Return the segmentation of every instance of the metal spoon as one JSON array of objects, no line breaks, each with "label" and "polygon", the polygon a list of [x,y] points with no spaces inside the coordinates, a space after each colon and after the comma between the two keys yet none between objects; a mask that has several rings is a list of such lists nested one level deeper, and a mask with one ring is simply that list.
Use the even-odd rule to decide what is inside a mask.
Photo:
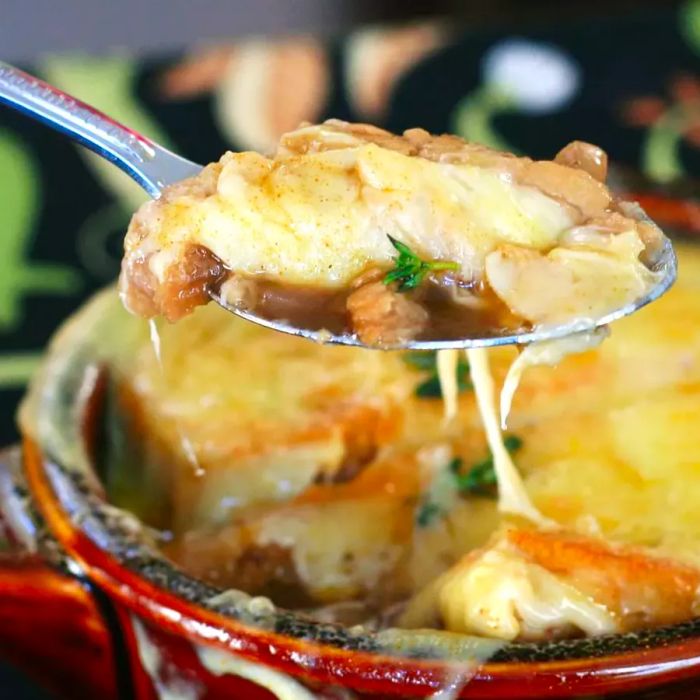
[{"label": "metal spoon", "polygon": [[[175,154],[143,136],[116,122],[106,115],[40,80],[5,63],[0,62],[0,102],[42,122],[68,136],[118,166],[130,176],[153,198],[158,198],[164,187],[197,174],[202,166]],[[597,319],[580,319],[573,323],[555,327],[492,337],[443,340],[415,340],[382,349],[407,349],[428,350],[454,348],[470,348],[538,342],[566,336],[605,325],[630,314],[657,298],[667,290],[676,279],[677,263],[671,242],[667,239],[652,269],[660,274],[659,281],[644,296]],[[313,330],[294,327],[283,321],[262,318],[251,312],[233,307],[212,292],[211,298],[231,313],[268,328],[320,342],[366,347],[354,334],[332,334],[323,330]]]}]

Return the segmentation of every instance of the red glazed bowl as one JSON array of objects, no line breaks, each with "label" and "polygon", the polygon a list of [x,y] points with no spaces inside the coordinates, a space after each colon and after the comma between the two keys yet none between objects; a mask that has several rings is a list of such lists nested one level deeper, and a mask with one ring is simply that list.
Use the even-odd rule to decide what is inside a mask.
[{"label": "red glazed bowl", "polygon": [[[275,698],[282,700],[308,700],[315,698],[410,697],[442,697],[537,698],[630,693],[630,697],[694,698],[700,696],[700,619],[649,631],[597,638],[540,643],[499,643],[453,634],[425,631],[387,631],[376,633],[317,622],[236,591],[225,592],[183,573],[160,553],[148,528],[133,516],[109,504],[101,482],[101,437],[110,366],[91,337],[108,346],[111,340],[101,326],[116,300],[113,290],[100,294],[72,321],[58,334],[22,409],[23,446],[5,451],[0,459],[0,512],[5,541],[0,556],[0,655],[21,665],[64,698],[152,699]],[[700,206],[688,199],[636,194],[653,219],[685,236],[700,232]]]}]

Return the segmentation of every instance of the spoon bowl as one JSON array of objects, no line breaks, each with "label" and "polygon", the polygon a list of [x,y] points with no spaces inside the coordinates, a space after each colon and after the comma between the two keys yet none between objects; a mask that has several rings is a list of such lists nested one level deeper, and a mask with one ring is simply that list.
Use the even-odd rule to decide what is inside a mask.
[{"label": "spoon bowl", "polygon": [[[198,174],[203,167],[178,155],[115,121],[101,112],[46,83],[8,64],[0,62],[0,103],[19,111],[66,135],[119,167],[131,177],[153,198],[158,198],[165,187]],[[523,345],[561,338],[608,324],[632,313],[661,296],[675,281],[677,274],[677,261],[671,242],[667,238],[651,271],[658,272],[658,280],[644,295],[596,319],[577,318],[573,323],[544,327],[515,333],[507,332],[490,336],[453,339],[408,340],[396,345],[382,345],[381,350],[430,350],[479,348],[515,344]],[[268,319],[229,304],[212,289],[209,294],[212,300],[235,315],[268,328],[322,343],[374,348],[363,343],[355,334],[297,327],[285,321]]]},{"label": "spoon bowl", "polygon": [[[677,260],[671,241],[666,238],[656,262],[649,268],[660,276],[657,283],[643,296],[598,318],[577,318],[573,323],[537,328],[526,332],[508,333],[486,337],[474,337],[444,340],[412,340],[397,344],[382,345],[381,350],[408,350],[423,351],[455,349],[484,348],[508,345],[525,345],[553,340],[602,327],[631,314],[658,298],[670,288],[677,276]],[[301,328],[281,320],[265,318],[227,303],[223,298],[214,292],[210,292],[210,298],[224,309],[245,319],[273,330],[301,337],[312,341],[326,344],[373,348],[362,343],[356,335],[351,333],[334,333],[324,330]]]}]

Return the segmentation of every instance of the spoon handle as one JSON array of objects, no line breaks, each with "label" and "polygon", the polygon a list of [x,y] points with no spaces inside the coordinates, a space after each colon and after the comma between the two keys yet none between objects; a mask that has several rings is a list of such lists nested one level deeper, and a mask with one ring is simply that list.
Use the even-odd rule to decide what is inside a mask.
[{"label": "spoon handle", "polygon": [[158,197],[165,186],[194,175],[201,170],[201,166],[175,154],[143,136],[120,124],[101,112],[46,83],[0,60],[0,102],[33,118],[64,134],[120,167],[154,198]]}]

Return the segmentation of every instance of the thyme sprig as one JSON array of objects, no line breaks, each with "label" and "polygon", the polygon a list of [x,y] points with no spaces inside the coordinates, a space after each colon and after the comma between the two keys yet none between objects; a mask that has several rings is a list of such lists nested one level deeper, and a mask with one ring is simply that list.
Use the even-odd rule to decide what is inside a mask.
[{"label": "thyme sprig", "polygon": [[416,515],[416,522],[419,527],[423,528],[428,526],[437,520],[441,516],[443,515],[443,510],[438,504],[432,501],[425,501],[420,506]]},{"label": "thyme sprig", "polygon": [[[465,473],[462,468],[463,464],[461,458],[456,458],[450,463],[449,468],[455,475],[459,491],[464,494],[490,495],[497,482],[494,466],[493,456],[490,452],[487,457],[475,464]],[[522,439],[515,435],[509,435],[504,438],[504,445],[509,453],[513,454],[522,447]]]},{"label": "thyme sprig", "polygon": [[449,270],[459,270],[459,263],[450,261],[424,261],[406,245],[389,235],[388,237],[392,245],[398,253],[394,258],[394,267],[385,276],[383,280],[384,284],[398,283],[398,292],[404,292],[419,287],[427,274],[434,271]]},{"label": "thyme sprig", "polygon": [[[451,508],[452,498],[451,494],[458,494],[464,496],[475,495],[493,497],[497,483],[493,460],[493,456],[489,454],[486,458],[474,464],[468,471],[464,471],[462,458],[457,457],[451,460],[446,467],[441,470],[437,478],[425,495],[416,512],[415,520],[417,525],[422,528],[427,527],[445,516]],[[522,448],[522,439],[515,435],[509,435],[504,438],[504,445],[511,454]]]},{"label": "thyme sprig", "polygon": [[[420,398],[443,398],[437,368],[436,351],[410,351],[403,355],[403,361],[414,368],[428,373],[425,379],[415,387],[414,394]],[[456,369],[458,390],[460,393],[471,388],[469,366],[465,359],[459,358]]]}]

